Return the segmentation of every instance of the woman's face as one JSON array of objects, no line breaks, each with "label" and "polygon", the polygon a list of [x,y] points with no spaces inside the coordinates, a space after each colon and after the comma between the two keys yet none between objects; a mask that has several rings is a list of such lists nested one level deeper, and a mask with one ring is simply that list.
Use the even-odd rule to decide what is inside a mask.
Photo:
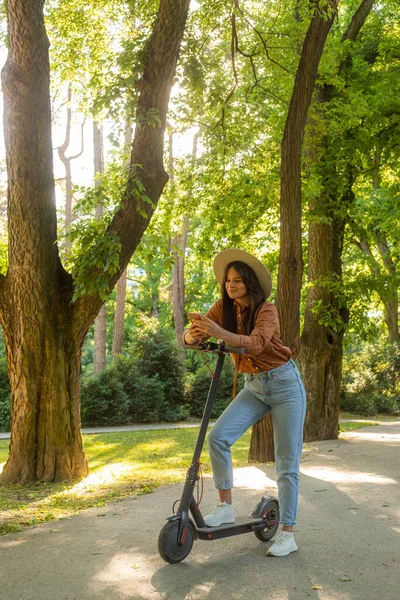
[{"label": "woman's face", "polygon": [[242,276],[240,274],[234,267],[230,267],[227,272],[226,277],[225,286],[228,296],[232,299],[238,301],[238,304],[245,305],[250,299],[247,286],[244,284]]}]

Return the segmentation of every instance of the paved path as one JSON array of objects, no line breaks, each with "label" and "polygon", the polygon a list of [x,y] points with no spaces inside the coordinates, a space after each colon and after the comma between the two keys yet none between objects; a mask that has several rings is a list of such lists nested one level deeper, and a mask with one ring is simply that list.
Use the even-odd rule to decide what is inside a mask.
[{"label": "paved path", "polygon": [[[172,565],[164,563],[157,551],[158,534],[181,491],[181,484],[167,486],[149,494],[85,512],[73,518],[38,526],[0,538],[0,600],[248,600],[400,600],[400,420],[344,434],[340,440],[305,444],[303,454],[299,522],[295,532],[300,551],[284,558],[269,558],[264,555],[270,543],[262,544],[251,534],[209,542],[196,542],[191,553],[183,563]],[[274,468],[250,466],[235,471],[235,502],[237,514],[247,514],[265,491],[272,494],[276,493]],[[212,479],[207,477],[202,507],[206,512],[214,502]]]}]

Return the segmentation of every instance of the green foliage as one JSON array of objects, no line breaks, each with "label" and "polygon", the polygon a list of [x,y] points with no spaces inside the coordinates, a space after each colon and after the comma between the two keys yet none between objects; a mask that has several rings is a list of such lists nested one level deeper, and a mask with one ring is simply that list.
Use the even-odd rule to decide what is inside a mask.
[{"label": "green foliage", "polygon": [[137,368],[140,373],[150,378],[157,376],[162,383],[164,387],[165,400],[167,405],[175,406],[184,403],[184,380],[185,366],[181,351],[176,342],[175,334],[172,330],[160,329],[156,321],[149,320],[146,328],[136,341],[132,350],[137,359]]},{"label": "green foliage", "polygon": [[396,415],[400,414],[400,344],[367,344],[359,351],[348,352],[344,357],[343,370],[343,379],[341,401],[341,409],[365,415],[370,415],[380,413],[386,413]]},{"label": "green foliage", "polygon": [[[187,383],[187,394],[190,411],[191,416],[200,417],[202,416],[212,379],[210,371],[205,364],[200,363],[196,361],[198,363],[195,372],[189,373]],[[228,405],[232,399],[234,364],[228,356],[224,363],[212,413],[212,418],[217,418],[224,410]],[[206,355],[205,359],[213,372],[216,360],[213,355]],[[238,373],[238,378],[237,387],[238,391],[243,387],[244,381],[243,374]]]},{"label": "green foliage", "polygon": [[177,345],[173,332],[161,328],[153,319],[142,325],[142,331],[129,350],[129,356],[121,356],[98,376],[89,378],[82,383],[82,424],[87,425],[119,424],[133,422],[164,422],[181,420],[188,415],[186,403],[184,380],[185,368],[181,352]]},{"label": "green foliage", "polygon": [[8,244],[6,243],[1,239],[0,240],[0,273],[4,275],[7,273],[8,265]]},{"label": "green foliage", "polygon": [[1,356],[0,361],[0,431],[10,431],[11,409],[11,394],[7,363],[5,358]]},{"label": "green foliage", "polygon": [[340,276],[333,273],[330,276],[320,277],[312,282],[312,286],[321,288],[327,292],[329,299],[319,299],[314,302],[312,308],[312,312],[317,316],[319,324],[338,332],[342,331],[345,328],[346,324],[343,318],[343,310],[347,305],[347,301]]},{"label": "green foliage", "polygon": [[89,380],[82,386],[81,395],[81,415],[82,425],[87,426],[94,426],[119,425],[127,423],[129,419],[129,399],[124,390],[124,387],[114,370],[109,368],[105,370],[99,375]]}]

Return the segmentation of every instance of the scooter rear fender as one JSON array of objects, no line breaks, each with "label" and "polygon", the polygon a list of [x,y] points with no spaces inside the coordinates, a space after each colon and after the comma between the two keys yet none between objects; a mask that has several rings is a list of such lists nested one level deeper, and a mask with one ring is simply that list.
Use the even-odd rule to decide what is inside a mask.
[{"label": "scooter rear fender", "polygon": [[249,517],[254,518],[262,518],[266,511],[267,504],[272,501],[274,501],[278,504],[278,500],[275,497],[271,496],[266,496],[268,497],[263,497],[257,505],[249,516]]}]

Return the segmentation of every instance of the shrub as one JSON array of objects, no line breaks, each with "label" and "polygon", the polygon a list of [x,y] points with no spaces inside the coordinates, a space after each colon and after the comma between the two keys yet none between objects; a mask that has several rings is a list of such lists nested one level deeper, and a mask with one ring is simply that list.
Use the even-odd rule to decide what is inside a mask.
[{"label": "shrub", "polygon": [[10,431],[11,411],[11,394],[7,363],[5,358],[3,356],[0,360],[0,431]]},{"label": "shrub", "polygon": [[341,399],[341,409],[365,415],[370,415],[379,413],[400,414],[400,344],[367,344],[360,350],[345,355],[343,363],[343,377]]},{"label": "shrub", "polygon": [[114,363],[101,374],[86,381],[82,380],[82,424],[87,425],[114,425],[132,422],[176,421],[184,419],[188,414],[184,385],[185,366],[182,354],[171,331],[158,329],[152,321],[144,329],[141,335],[130,348],[130,357],[119,356]]},{"label": "shrub", "polygon": [[141,375],[145,375],[149,378],[153,378],[157,376],[163,385],[165,400],[166,404],[173,406],[185,403],[184,383],[185,371],[185,364],[183,354],[176,341],[174,330],[163,329],[159,328],[158,323],[150,321],[143,333],[132,346],[132,351],[137,360],[137,368]]},{"label": "shrub", "polygon": [[87,426],[121,425],[129,422],[129,399],[124,390],[123,384],[119,381],[113,368],[108,368],[99,375],[90,379],[82,385],[81,396],[81,417],[82,425]]},{"label": "shrub", "polygon": [[[209,370],[205,365],[201,365],[189,378],[187,392],[190,412],[191,416],[200,417],[202,416],[211,382],[211,374]],[[212,413],[212,418],[217,418],[229,404],[232,398],[233,379],[234,369],[233,362],[227,356],[222,371]],[[243,386],[243,375],[239,373],[238,378],[237,386],[238,392]],[[213,370],[215,359],[209,359],[211,355],[207,355],[207,361]]]},{"label": "shrub", "polygon": [[0,431],[10,431],[11,413],[11,398],[9,394],[6,398],[0,398]]}]

